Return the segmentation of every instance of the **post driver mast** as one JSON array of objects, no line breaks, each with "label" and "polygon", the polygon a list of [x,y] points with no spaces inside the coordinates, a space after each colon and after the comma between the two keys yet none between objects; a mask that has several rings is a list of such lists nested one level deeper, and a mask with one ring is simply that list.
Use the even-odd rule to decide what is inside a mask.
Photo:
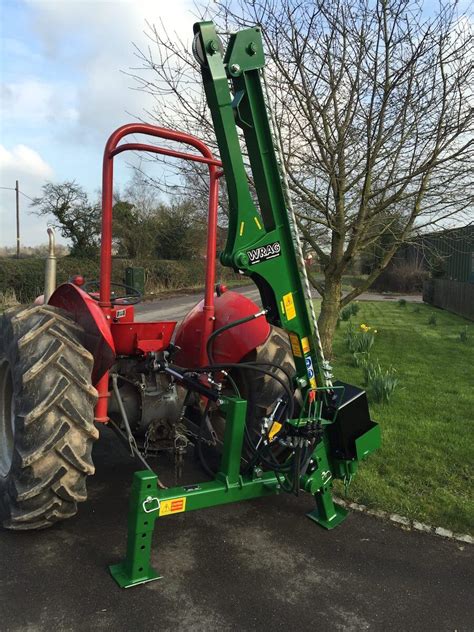
[{"label": "post driver mast", "polygon": [[[286,491],[297,493],[301,490],[314,495],[316,508],[307,516],[328,530],[342,522],[347,512],[333,502],[331,493],[332,481],[337,478],[349,482],[356,472],[359,461],[380,446],[379,426],[371,420],[365,391],[333,379],[323,356],[316,324],[300,274],[301,267],[290,220],[262,87],[264,55],[260,28],[250,28],[231,35],[225,53],[212,22],[201,22],[194,26],[194,54],[201,67],[203,83],[215,130],[229,199],[229,219],[227,244],[220,256],[221,263],[250,277],[258,287],[264,310],[253,317],[266,319],[268,323],[286,331],[289,337],[296,371],[289,385],[279,378],[285,387],[284,414],[270,416],[262,426],[260,447],[253,447],[253,468],[242,471],[242,455],[248,436],[246,425],[248,402],[237,390],[231,395],[209,388],[209,399],[216,402],[226,419],[220,465],[213,481],[159,490],[156,476],[149,471],[137,472],[133,481],[129,512],[127,553],[123,562],[110,568],[113,577],[123,588],[160,578],[150,565],[151,541],[156,519],[164,516]],[[253,200],[242,154],[240,137],[237,128],[241,128],[251,168],[258,205]],[[208,366],[198,369],[201,375],[227,368],[213,362],[212,344],[222,327],[207,339]],[[250,317],[227,325],[237,327]],[[265,370],[253,365],[253,371]]]}]

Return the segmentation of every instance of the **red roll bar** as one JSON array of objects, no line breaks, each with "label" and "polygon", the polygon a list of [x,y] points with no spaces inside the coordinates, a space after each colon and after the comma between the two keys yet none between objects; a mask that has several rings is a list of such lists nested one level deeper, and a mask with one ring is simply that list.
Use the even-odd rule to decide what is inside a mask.
[{"label": "red roll bar", "polygon": [[[211,151],[204,142],[188,134],[137,122],[120,127],[110,136],[105,147],[103,164],[102,213],[102,232],[100,286],[100,304],[106,316],[110,316],[110,299],[112,240],[113,173],[113,159],[117,154],[130,150],[140,150],[207,164],[209,168],[210,186],[208,213],[208,231],[205,296],[204,311],[213,310],[213,303],[215,276],[215,262],[217,227],[218,181],[220,174],[217,169],[222,166],[220,161],[213,156]],[[117,144],[128,134],[144,134],[189,145],[197,149],[203,156],[140,143]]]},{"label": "red roll bar", "polygon": [[[209,169],[210,185],[208,211],[208,221],[205,292],[203,314],[203,325],[200,358],[203,365],[207,363],[206,342],[213,329],[214,306],[215,262],[217,239],[217,214],[219,177],[223,174],[218,169],[222,166],[220,161],[215,158],[207,145],[196,137],[176,131],[141,123],[131,123],[123,126],[114,131],[106,143],[103,161],[102,210],[100,285],[100,305],[109,324],[111,320],[111,304],[110,300],[112,255],[112,219],[113,197],[113,161],[115,156],[125,151],[144,151],[207,164]],[[200,155],[139,143],[118,144],[128,134],[142,134],[186,144],[198,150]],[[102,411],[96,411],[97,417],[106,417],[108,381],[108,371],[97,385],[99,392],[98,408]]]}]

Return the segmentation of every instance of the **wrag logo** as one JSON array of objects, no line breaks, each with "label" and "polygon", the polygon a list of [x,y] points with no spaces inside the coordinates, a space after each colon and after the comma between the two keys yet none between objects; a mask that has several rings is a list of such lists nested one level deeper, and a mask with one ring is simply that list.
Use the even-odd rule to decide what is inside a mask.
[{"label": "wrag logo", "polygon": [[259,263],[270,259],[275,258],[281,255],[281,247],[280,242],[276,241],[274,243],[247,251],[246,253],[249,258],[250,265],[254,265]]}]

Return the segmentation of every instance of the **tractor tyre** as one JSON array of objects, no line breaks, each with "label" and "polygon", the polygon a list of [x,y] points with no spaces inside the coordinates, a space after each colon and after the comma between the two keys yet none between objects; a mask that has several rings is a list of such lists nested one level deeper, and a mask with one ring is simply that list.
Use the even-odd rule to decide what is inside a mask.
[{"label": "tractor tyre", "polygon": [[91,385],[92,356],[81,344],[83,330],[64,311],[48,306],[32,306],[9,310],[0,317],[0,524],[11,530],[32,530],[45,528],[76,514],[78,502],[86,501],[86,477],[94,473],[91,453],[93,441],[98,438],[98,431],[94,424],[94,408],[97,398],[97,390]]},{"label": "tractor tyre", "polygon": [[[247,400],[247,428],[251,439],[256,443],[260,437],[261,423],[263,417],[271,413],[279,397],[284,397],[286,393],[281,384],[270,376],[251,369],[237,369],[231,369],[230,374],[239,390],[241,396]],[[285,373],[276,367],[281,367],[292,377],[296,371],[288,335],[285,331],[275,326],[271,326],[271,331],[266,341],[243,358],[240,363],[254,362],[262,363],[262,367],[287,382],[288,378]],[[210,420],[219,441],[223,442],[225,427],[225,419],[218,408],[210,414]],[[220,448],[212,450],[202,446],[203,452],[211,468],[217,469],[220,461]],[[242,454],[243,458],[242,464],[243,468],[252,457],[252,450],[244,443]],[[230,387],[225,389],[225,395],[234,395]],[[295,393],[296,402],[298,408],[299,393]],[[265,365],[266,361],[273,365]]]},{"label": "tractor tyre", "polygon": [[[247,401],[247,427],[250,435],[255,441],[260,437],[261,419],[271,413],[279,397],[285,397],[286,393],[281,384],[269,375],[247,369],[235,370],[234,378],[241,394]],[[270,334],[265,343],[258,347],[240,361],[243,363],[248,362],[262,363],[262,368],[267,370],[288,384],[287,373],[293,377],[296,371],[288,335],[285,331],[272,325]],[[252,454],[245,448],[243,453],[248,457]],[[269,362],[273,364],[266,366],[264,362]],[[276,367],[281,367],[285,372],[281,371]]]}]

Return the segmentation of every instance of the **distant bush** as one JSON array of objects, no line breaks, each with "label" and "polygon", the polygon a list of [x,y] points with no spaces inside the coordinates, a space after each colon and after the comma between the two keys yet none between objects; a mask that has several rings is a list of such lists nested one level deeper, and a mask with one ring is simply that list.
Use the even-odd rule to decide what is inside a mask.
[{"label": "distant bush", "polygon": [[423,281],[428,278],[429,274],[418,265],[406,262],[398,262],[386,268],[372,284],[371,289],[381,292],[393,292],[416,293],[421,292],[423,288]]},{"label": "distant bush", "polygon": [[[157,293],[165,289],[176,289],[200,286],[204,284],[205,274],[205,260],[186,261],[150,260],[116,259],[112,263],[112,280],[119,283],[124,281],[125,268],[132,266],[145,268],[145,294]],[[45,259],[0,259],[0,292],[12,291],[21,303],[31,303],[38,295],[43,294]],[[62,257],[57,260],[57,284],[65,282],[72,276],[76,274],[82,274],[86,280],[98,279],[100,272],[99,259],[78,259],[70,257]],[[218,266],[218,280],[227,281],[237,278],[236,274],[230,269]]]},{"label": "distant bush", "polygon": [[348,321],[352,315],[351,305],[350,307],[350,305],[343,308],[340,313],[340,317],[342,321]]},{"label": "distant bush", "polygon": [[352,315],[357,315],[360,309],[359,303],[355,302],[350,303],[350,307],[352,311]]},{"label": "distant bush", "polygon": [[352,317],[350,316],[356,315],[359,311],[360,307],[358,303],[356,302],[352,302],[341,310],[340,315],[340,319],[343,321],[347,321]]}]

